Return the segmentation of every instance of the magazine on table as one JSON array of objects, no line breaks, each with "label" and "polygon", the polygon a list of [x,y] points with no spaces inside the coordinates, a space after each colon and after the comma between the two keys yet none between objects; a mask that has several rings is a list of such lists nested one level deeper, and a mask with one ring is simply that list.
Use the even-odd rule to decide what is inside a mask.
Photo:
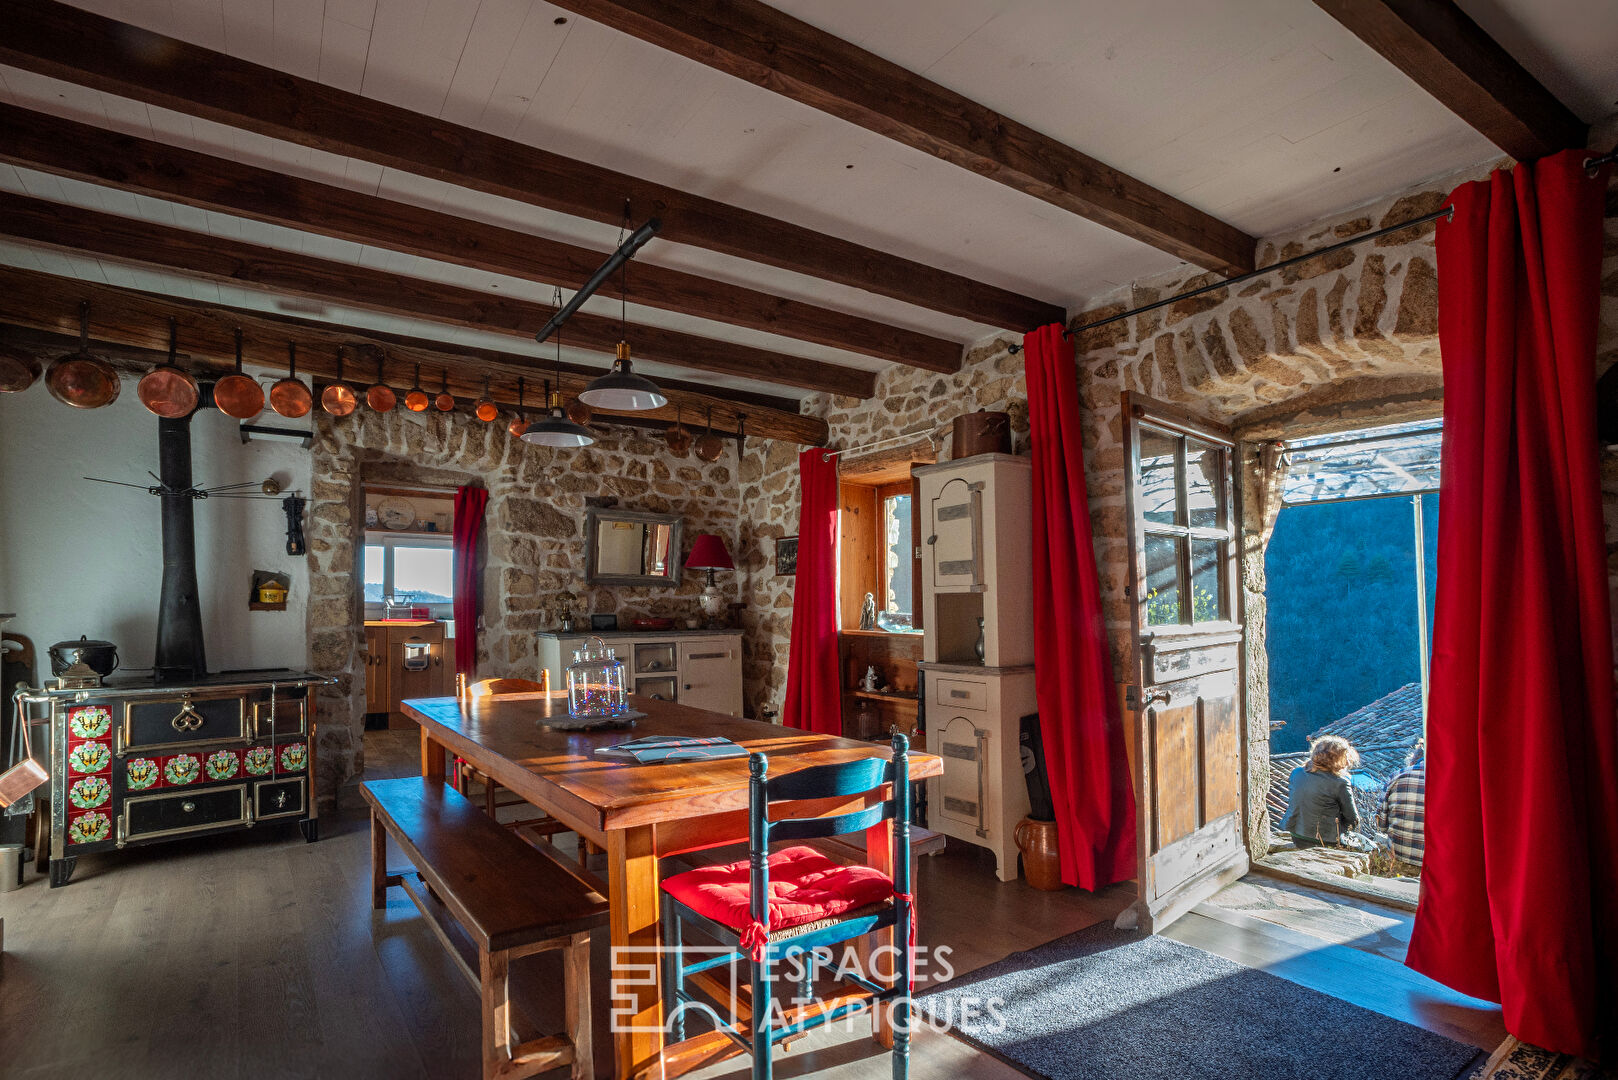
[{"label": "magazine on table", "polygon": [[747,756],[748,752],[746,748],[725,738],[705,737],[649,736],[643,738],[595,749],[594,754],[599,757],[643,763],[712,760]]}]

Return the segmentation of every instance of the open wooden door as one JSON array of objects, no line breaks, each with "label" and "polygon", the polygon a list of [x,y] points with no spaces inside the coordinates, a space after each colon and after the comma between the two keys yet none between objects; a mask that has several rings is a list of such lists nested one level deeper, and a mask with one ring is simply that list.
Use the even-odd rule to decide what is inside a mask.
[{"label": "open wooden door", "polygon": [[1133,607],[1137,669],[1125,696],[1135,727],[1134,779],[1137,802],[1139,900],[1135,909],[1141,928],[1154,933],[1248,869],[1244,824],[1242,629],[1236,591],[1236,520],[1231,477],[1234,447],[1230,432],[1177,409],[1126,392],[1123,403],[1124,435],[1129,452],[1126,504],[1132,560],[1128,592]]}]

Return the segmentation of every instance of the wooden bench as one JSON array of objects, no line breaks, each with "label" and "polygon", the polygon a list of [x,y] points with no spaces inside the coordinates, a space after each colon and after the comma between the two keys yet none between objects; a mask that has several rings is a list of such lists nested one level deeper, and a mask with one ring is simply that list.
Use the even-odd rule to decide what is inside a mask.
[{"label": "wooden bench", "polygon": [[[571,1063],[574,1080],[593,1076],[589,965],[591,931],[607,923],[608,901],[486,815],[450,785],[433,779],[412,777],[363,783],[360,790],[371,808],[373,908],[385,908],[387,887],[402,887],[481,995],[483,1077],[487,1080],[515,1080]],[[566,1033],[514,1044],[508,974],[511,960],[550,949],[563,952]],[[414,872],[393,872],[386,868],[386,838],[390,835],[414,867]]]}]

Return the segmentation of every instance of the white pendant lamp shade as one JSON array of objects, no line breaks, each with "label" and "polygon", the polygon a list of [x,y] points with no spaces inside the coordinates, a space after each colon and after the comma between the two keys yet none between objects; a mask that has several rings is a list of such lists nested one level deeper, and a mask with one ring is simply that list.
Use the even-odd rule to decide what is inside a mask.
[{"label": "white pendant lamp shade", "polygon": [[667,404],[668,399],[655,383],[633,372],[628,343],[621,340],[618,346],[615,364],[610,372],[594,380],[577,397],[590,407],[612,411],[645,411],[659,409]]}]

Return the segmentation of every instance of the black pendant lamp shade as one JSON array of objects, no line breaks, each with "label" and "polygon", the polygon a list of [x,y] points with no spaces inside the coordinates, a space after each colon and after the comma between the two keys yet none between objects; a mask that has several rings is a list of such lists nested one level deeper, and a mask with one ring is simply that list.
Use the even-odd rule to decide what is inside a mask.
[{"label": "black pendant lamp shade", "polygon": [[522,441],[538,445],[560,448],[578,448],[591,445],[596,441],[594,434],[587,428],[575,423],[568,418],[561,405],[559,395],[553,398],[548,381],[546,387],[546,400],[551,412],[544,420],[528,427],[521,437]]},{"label": "black pendant lamp shade", "polygon": [[620,341],[617,350],[617,359],[610,372],[592,381],[577,397],[591,407],[613,411],[643,411],[659,409],[668,403],[667,397],[654,382],[633,372],[628,342]]}]

